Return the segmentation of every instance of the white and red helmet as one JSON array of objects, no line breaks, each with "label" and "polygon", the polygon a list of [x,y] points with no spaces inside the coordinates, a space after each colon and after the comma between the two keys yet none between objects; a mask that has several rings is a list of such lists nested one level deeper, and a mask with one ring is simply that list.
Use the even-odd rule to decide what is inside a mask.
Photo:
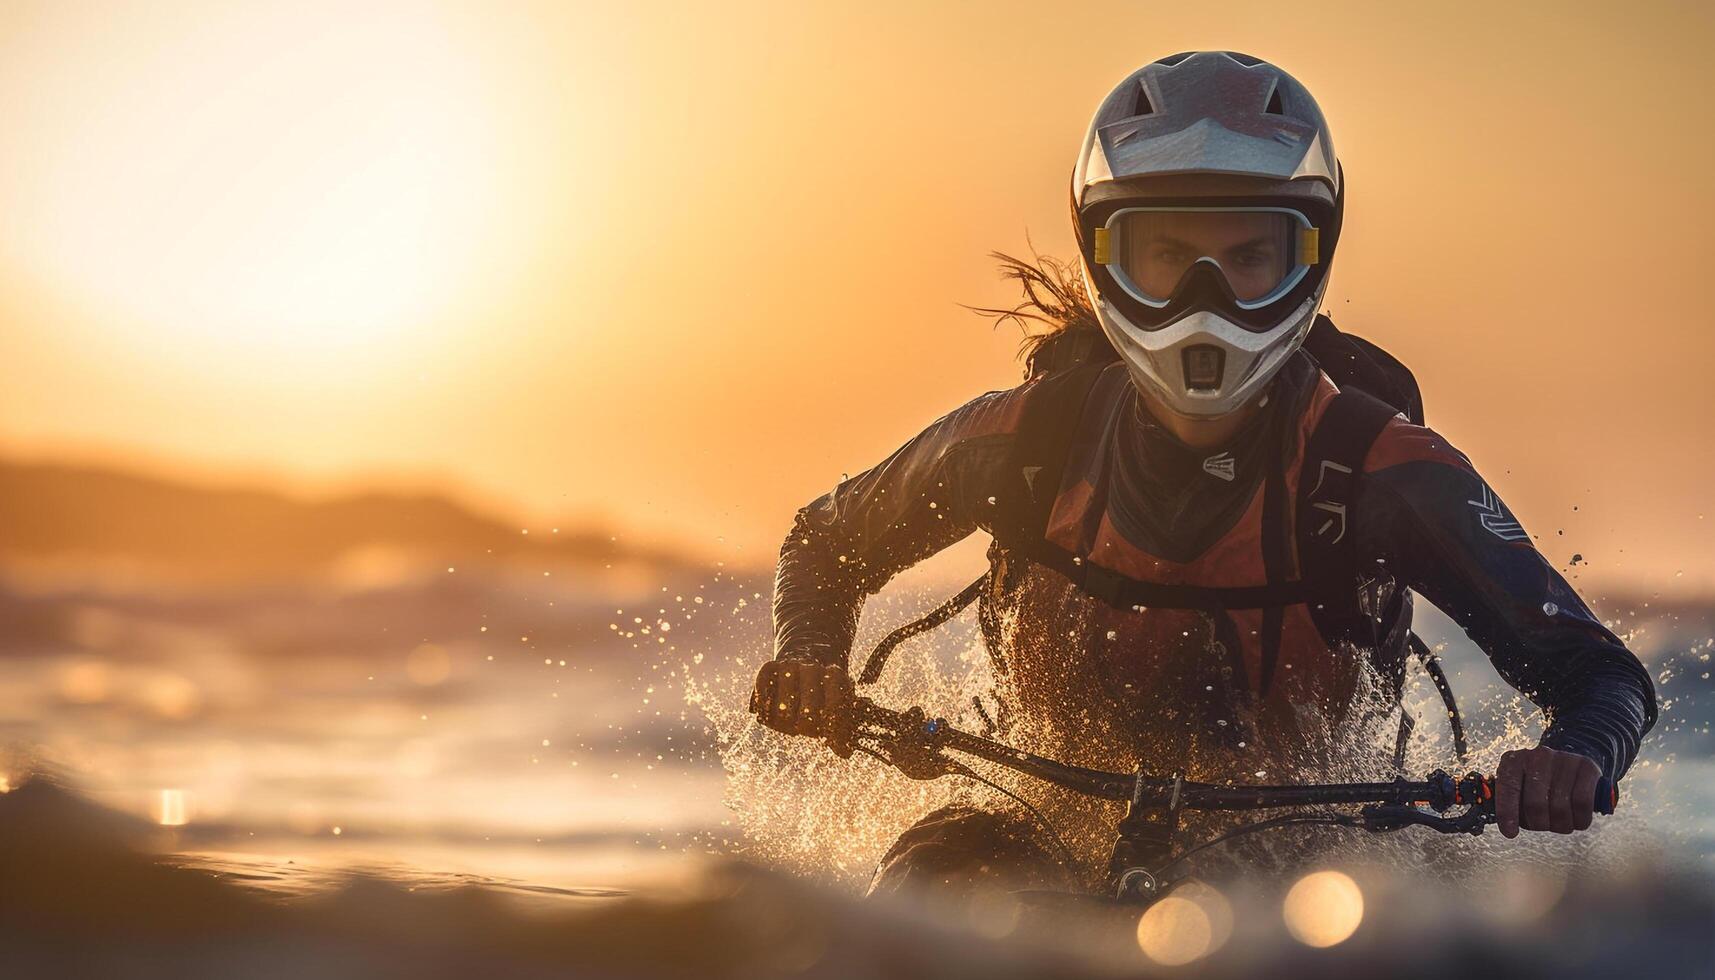
[{"label": "white and red helmet", "polygon": [[1183,416],[1214,417],[1239,409],[1258,393],[1301,344],[1317,313],[1340,228],[1343,195],[1341,175],[1326,122],[1310,93],[1290,75],[1259,59],[1232,52],[1196,52],[1161,59],[1130,75],[1102,101],[1090,125],[1073,176],[1071,192],[1085,283],[1099,323],[1128,366],[1134,382]]}]

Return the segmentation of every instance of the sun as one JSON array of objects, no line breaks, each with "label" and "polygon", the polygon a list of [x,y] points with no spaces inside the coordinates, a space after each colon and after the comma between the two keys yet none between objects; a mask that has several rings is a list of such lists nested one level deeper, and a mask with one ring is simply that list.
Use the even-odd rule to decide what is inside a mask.
[{"label": "sun", "polygon": [[423,11],[377,4],[317,12],[292,5],[225,5],[188,8],[105,6],[95,15],[66,13],[36,30],[64,32],[53,58],[32,67],[54,117],[37,120],[36,160],[8,207],[29,240],[17,246],[37,278],[121,329],[146,334],[156,345],[235,345],[265,355],[348,353],[355,347],[379,345],[437,319],[465,285],[494,211],[485,92],[480,63],[462,48],[456,31]]}]

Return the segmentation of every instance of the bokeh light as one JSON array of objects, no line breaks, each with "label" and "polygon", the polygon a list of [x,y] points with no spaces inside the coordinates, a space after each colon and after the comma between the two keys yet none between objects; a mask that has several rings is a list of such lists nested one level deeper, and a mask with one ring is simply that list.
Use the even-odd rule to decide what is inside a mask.
[{"label": "bokeh light", "polygon": [[1137,931],[1138,945],[1151,960],[1161,965],[1176,966],[1191,962],[1204,956],[1213,949],[1214,930],[1209,916],[1198,903],[1178,895],[1169,895],[1150,907],[1139,920]]},{"label": "bokeh light", "polygon": [[163,826],[175,827],[184,825],[188,822],[184,790],[177,789],[161,789],[159,796],[156,815],[158,823]]},{"label": "bokeh light", "polygon": [[1327,870],[1309,874],[1293,885],[1284,902],[1283,915],[1288,930],[1295,939],[1309,946],[1321,948],[1337,945],[1350,937],[1363,921],[1364,901],[1361,889],[1351,877],[1339,871]]},{"label": "bokeh light", "polygon": [[1211,929],[1211,938],[1208,953],[1212,953],[1222,947],[1232,935],[1234,924],[1234,913],[1231,905],[1223,893],[1207,883],[1197,880],[1191,880],[1175,888],[1172,895],[1195,903],[1207,915]]}]

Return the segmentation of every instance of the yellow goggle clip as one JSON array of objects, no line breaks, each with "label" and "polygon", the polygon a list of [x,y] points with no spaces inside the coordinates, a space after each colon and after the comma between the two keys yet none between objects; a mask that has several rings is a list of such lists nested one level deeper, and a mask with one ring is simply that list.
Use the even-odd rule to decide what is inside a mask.
[{"label": "yellow goggle clip", "polygon": [[1298,265],[1314,265],[1319,263],[1319,229],[1313,226],[1300,229],[1298,244]]}]

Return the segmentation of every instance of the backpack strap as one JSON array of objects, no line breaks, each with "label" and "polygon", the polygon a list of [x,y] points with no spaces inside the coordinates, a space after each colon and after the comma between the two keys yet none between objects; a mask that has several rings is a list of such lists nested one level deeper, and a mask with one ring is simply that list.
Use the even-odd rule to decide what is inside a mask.
[{"label": "backpack strap", "polygon": [[1026,404],[1009,464],[1011,489],[996,498],[997,516],[991,531],[1002,549],[1018,552],[1062,574],[1085,593],[1118,608],[1151,607],[1196,609],[1259,608],[1291,605],[1305,600],[1307,594],[1301,583],[1272,578],[1265,586],[1215,587],[1157,583],[1137,580],[1097,565],[1047,540],[1048,523],[1061,487],[1073,437],[1085,408],[1099,385],[1130,383],[1123,371],[1103,374],[1112,363],[1088,364],[1041,378]]},{"label": "backpack strap", "polygon": [[1317,314],[1301,348],[1343,390],[1354,386],[1394,406],[1415,424],[1422,425],[1424,421],[1421,392],[1413,373],[1396,358],[1372,342],[1356,335],[1338,330],[1328,316]]},{"label": "backpack strap", "polygon": [[1135,579],[1087,561],[1044,541],[1028,552],[1031,558],[1061,573],[1087,594],[1117,608],[1131,609],[1152,607],[1212,611],[1235,609],[1263,609],[1288,606],[1307,601],[1313,596],[1313,591],[1300,581],[1278,582],[1252,586],[1203,586],[1158,583]]},{"label": "backpack strap", "polygon": [[[991,531],[1002,547],[1031,552],[1034,544],[1043,540],[1062,479],[1079,419],[1094,389],[1112,362],[1084,364],[1040,378],[1026,400],[1008,465],[1007,485],[996,497],[997,514]],[[1124,371],[1114,372],[1123,383]]]},{"label": "backpack strap", "polygon": [[[1348,572],[1357,573],[1346,524],[1357,475],[1372,443],[1396,411],[1385,403],[1354,388],[1343,389],[1328,406],[1306,446],[1295,515],[1300,570],[1315,569],[1309,578],[1288,578],[1284,565],[1284,509],[1292,504],[1284,494],[1283,480],[1264,491],[1273,500],[1264,535],[1268,573],[1265,585],[1225,587],[1157,583],[1135,579],[1093,563],[1046,540],[1047,527],[1061,484],[1078,420],[1109,364],[1086,365],[1042,378],[1024,410],[1009,467],[1011,488],[997,497],[993,536],[1003,549],[1019,552],[1067,577],[1084,593],[1119,608],[1150,607],[1214,610],[1258,609],[1279,611],[1283,607],[1312,601],[1346,585]],[[1127,383],[1123,373],[1115,371],[1109,383]]]},{"label": "backpack strap", "polygon": [[[1087,364],[1043,377],[1025,405],[1011,458],[1009,490],[997,497],[993,536],[1002,549],[1018,551],[1064,575],[1085,593],[1118,608],[1153,607],[1207,610],[1263,609],[1263,658],[1258,696],[1267,696],[1281,650],[1283,607],[1317,600],[1349,586],[1360,570],[1347,524],[1362,465],[1376,439],[1398,410],[1354,387],[1343,388],[1328,405],[1306,445],[1301,464],[1295,520],[1300,579],[1287,579],[1284,466],[1277,457],[1266,478],[1262,535],[1266,584],[1240,587],[1208,587],[1155,583],[1134,579],[1089,562],[1046,541],[1046,528],[1059,492],[1077,424],[1108,363]],[[886,636],[867,659],[858,684],[877,681],[891,651],[903,641],[943,623],[968,606],[991,581],[992,569],[934,611]],[[1409,639],[1434,678],[1451,714],[1460,757],[1464,755],[1463,733],[1452,696],[1437,662],[1414,635]],[[1402,753],[1411,725],[1404,716],[1395,755]]]},{"label": "backpack strap", "polygon": [[1333,576],[1344,579],[1347,572],[1355,575],[1358,571],[1354,537],[1348,531],[1352,504],[1364,461],[1383,428],[1400,413],[1394,407],[1358,389],[1349,387],[1341,389],[1329,404],[1307,442],[1302,459],[1295,521],[1300,569],[1317,569],[1317,578]]}]

